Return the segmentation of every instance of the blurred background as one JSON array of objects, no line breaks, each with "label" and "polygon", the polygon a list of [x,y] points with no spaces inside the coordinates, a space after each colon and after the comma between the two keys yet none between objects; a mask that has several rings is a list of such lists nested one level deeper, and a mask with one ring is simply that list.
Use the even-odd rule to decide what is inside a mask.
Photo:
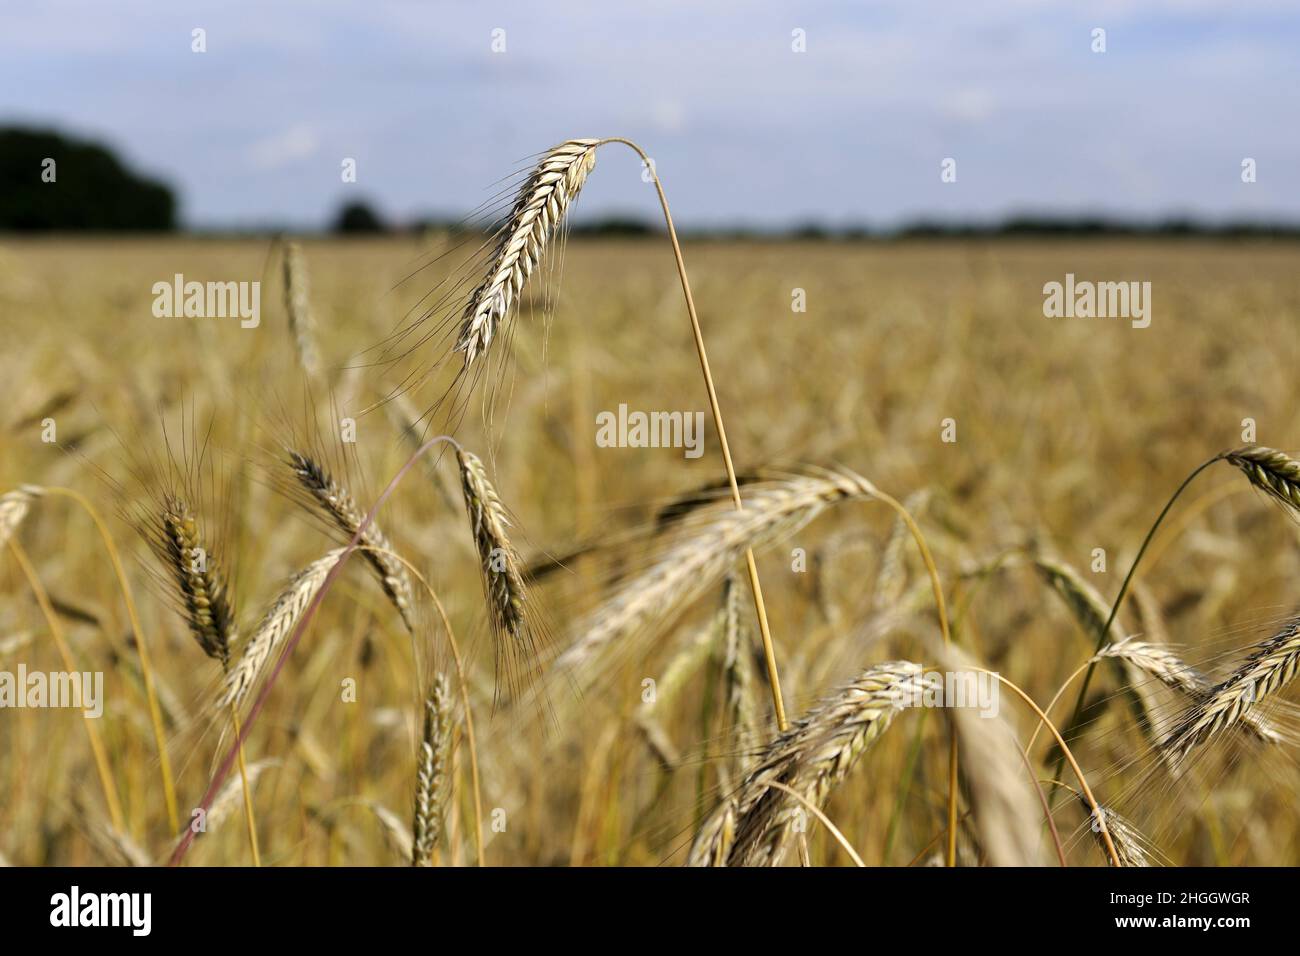
[{"label": "blurred background", "polygon": [[[1300,14],[1286,2],[1104,2],[1092,4],[894,2],[658,2],[624,9],[582,0],[542,8],[530,3],[354,2],[261,4],[246,0],[117,6],[56,0],[7,10],[0,48],[1,193],[6,197],[0,227],[81,225],[71,212],[33,213],[34,155],[73,155],[87,143],[109,150],[130,174],[165,184],[175,200],[170,218],[162,202],[134,214],[142,226],[211,230],[322,229],[341,223],[344,204],[363,201],[389,226],[460,217],[494,194],[494,183],[554,142],[578,136],[627,136],[645,145],[691,230],[893,230],[917,223],[990,226],[1021,217],[1110,218],[1143,225],[1174,221],[1294,224],[1300,213],[1300,136],[1292,123]],[[591,182],[577,219],[655,221],[652,190],[627,187],[640,173],[631,157],[609,160],[622,170]],[[101,162],[64,167],[62,182],[117,174]],[[355,160],[356,183],[341,183],[341,163]],[[940,181],[943,160],[956,160],[956,182]],[[1256,182],[1243,184],[1241,163],[1256,160]],[[14,128],[59,135],[67,140],[32,139]],[[83,222],[99,220],[79,201]]]}]

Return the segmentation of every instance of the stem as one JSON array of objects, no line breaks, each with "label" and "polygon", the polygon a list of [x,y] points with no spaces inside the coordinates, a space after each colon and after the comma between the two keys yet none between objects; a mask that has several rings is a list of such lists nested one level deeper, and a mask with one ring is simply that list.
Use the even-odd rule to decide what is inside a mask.
[{"label": "stem", "polygon": [[128,581],[116,547],[106,526],[96,510],[84,496],[75,490],[58,487],[43,488],[45,494],[66,497],[77,503],[92,519],[108,553],[124,599],[140,662],[152,727],[158,755],[169,825],[173,833],[180,829],[178,809],[170,758],[167,750],[160,709],[148,649],[143,637],[136,607]]},{"label": "stem", "polygon": [[1029,696],[1015,684],[995,672],[975,666],[969,666],[970,670],[986,673],[998,680],[1015,693],[1029,706],[1054,735],[1064,756],[1068,761],[1093,812],[1094,818],[1098,821],[1105,846],[1114,866],[1122,867],[1099,806],[1093,795],[1079,766],[1061,734],[1047,716]]},{"label": "stem", "polygon": [[[238,763],[242,786],[246,825],[254,867],[261,867],[261,862],[257,834],[245,759],[244,749],[241,743],[238,752]],[[240,734],[240,726],[237,708],[233,700],[230,706],[233,727],[237,738]]]},{"label": "stem", "polygon": [[[951,638],[944,597],[936,566],[924,537],[914,520],[902,504],[886,493],[876,489],[874,493],[877,498],[894,509],[911,533],[917,545],[927,569],[936,603],[944,645],[950,646]],[[959,760],[957,738],[955,729],[950,720],[948,774],[946,866],[952,867],[956,865],[956,844],[958,828],[957,812]]]},{"label": "stem", "polygon": [[[651,160],[640,146],[625,138],[611,137],[600,143],[622,143],[637,153],[652,177],[662,209],[690,319],[695,346],[703,375],[714,422],[718,435],[734,505],[739,512],[744,510],[721,412],[707,356],[701,328],[690,287],[680,246],[664,190]],[[780,685],[776,658],[760,581],[752,549],[746,549],[746,567],[762,638],[765,663],[779,732],[785,732],[788,728]]]},{"label": "stem", "polygon": [[[1225,453],[1221,453],[1200,464],[1180,485],[1168,501],[1149,530],[1122,583],[1121,588],[1111,608],[1108,618],[1097,639],[1094,655],[1104,647],[1119,609],[1126,595],[1135,573],[1156,532],[1180,496],[1200,473],[1222,459]],[[1072,736],[1078,731],[1087,692],[1097,662],[1095,656],[1090,662],[1084,675],[1071,717],[1066,726],[1065,735]],[[1063,754],[1057,759],[1051,779],[1058,782],[1063,768]],[[1050,799],[1054,801],[1057,790],[1053,790]]]},{"label": "stem", "polygon": [[[16,538],[11,537],[8,542],[47,622],[65,668],[70,674],[77,670],[48,596],[26,554]],[[113,828],[123,835],[127,833],[120,804],[112,779],[106,754],[92,718],[82,714]]]},{"label": "stem", "polygon": [[772,780],[762,782],[766,787],[778,789],[793,797],[816,817],[827,829],[851,858],[857,867],[862,868],[867,867],[865,863],[840,830],[822,811],[804,796],[785,784]]}]

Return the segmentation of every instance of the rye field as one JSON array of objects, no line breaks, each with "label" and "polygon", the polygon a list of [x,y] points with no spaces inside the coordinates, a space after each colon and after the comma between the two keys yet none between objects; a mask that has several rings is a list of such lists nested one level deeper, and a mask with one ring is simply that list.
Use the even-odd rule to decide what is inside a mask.
[{"label": "rye field", "polygon": [[[469,241],[435,233],[384,239],[0,238],[0,675],[0,859],[14,865],[789,865],[1294,865],[1298,857],[1295,687],[1300,531],[1300,252],[1294,242],[1177,240],[686,241],[682,249],[745,510],[736,510],[671,248],[665,236],[556,242],[487,319],[497,334],[467,341],[462,306],[489,278]],[[1124,317],[1045,316],[1045,284],[1072,281],[1149,281],[1145,328]],[[186,282],[257,282],[257,317],[190,315],[159,298],[178,275]],[[98,715],[36,702],[31,674],[99,674]],[[752,551],[768,627],[756,615],[746,551]],[[789,730],[779,729],[770,684],[776,670]],[[979,700],[953,707],[952,675]],[[1153,532],[1170,496],[1204,463]]]}]

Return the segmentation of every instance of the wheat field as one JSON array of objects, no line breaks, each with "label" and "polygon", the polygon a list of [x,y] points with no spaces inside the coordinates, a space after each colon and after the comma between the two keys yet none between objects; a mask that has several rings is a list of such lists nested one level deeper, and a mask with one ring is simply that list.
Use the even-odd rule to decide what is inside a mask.
[{"label": "wheat field", "polygon": [[[402,339],[390,364],[380,346],[448,276],[468,294],[484,277],[453,235],[368,239],[0,239],[0,494],[0,538],[0,670],[103,672],[104,714],[91,720],[70,709],[11,709],[0,721],[0,858],[15,865],[166,863],[188,830],[187,865],[674,865],[692,862],[920,865],[945,861],[951,737],[960,756],[953,849],[958,864],[1294,865],[1298,857],[1293,689],[1300,474],[1290,459],[1216,461],[1189,486],[1155,535],[1106,641],[1105,617],[1150,526],[1181,482],[1212,455],[1249,445],[1300,452],[1300,252],[1293,243],[1178,240],[688,241],[683,250],[748,518],[736,516],[667,237],[569,241],[541,255],[516,319],[479,357],[473,389],[437,405],[461,359],[451,335]],[[1004,684],[997,721],[968,721],[897,705],[919,669],[979,667],[1015,684],[1065,731],[1085,666],[1104,642],[1070,746],[1086,785],[1066,768],[1031,708]],[[1044,317],[1043,285],[1067,276],[1150,280],[1153,322]],[[178,273],[197,281],[261,280],[261,320],[154,317],[152,287]],[[597,415],[620,408],[704,413],[703,453],[598,445]],[[753,545],[791,733],[779,739],[743,553]],[[315,597],[320,605],[249,723],[252,695]],[[242,721],[247,737],[196,834],[190,824]],[[417,461],[367,528],[364,517],[420,440],[455,430]],[[906,507],[928,547],[945,607],[942,623],[927,563],[886,496]],[[121,556],[122,575],[89,513],[60,488],[85,496]],[[202,538],[207,571],[176,558],[189,534]],[[363,549],[320,586],[355,532]]]}]

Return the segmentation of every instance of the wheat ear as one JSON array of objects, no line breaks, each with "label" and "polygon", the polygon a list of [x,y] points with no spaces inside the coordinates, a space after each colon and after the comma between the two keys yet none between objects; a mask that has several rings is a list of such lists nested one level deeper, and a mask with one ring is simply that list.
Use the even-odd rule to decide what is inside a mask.
[{"label": "wheat ear", "polygon": [[[601,139],[570,140],[552,149],[523,184],[510,217],[502,231],[486,277],[469,300],[455,349],[465,353],[466,370],[477,355],[486,349],[502,320],[506,317],[550,237],[594,166],[596,148],[606,143],[621,143],[637,153],[657,191],[684,298],[735,509],[744,510],[723,418],[680,245],[665,192],[651,158],[633,141],[620,137]],[[787,727],[774,647],[753,552],[746,550],[745,561],[764,649],[765,663],[779,730]]]},{"label": "wheat ear", "polygon": [[[1088,827],[1102,852],[1109,854],[1102,836],[1103,829],[1110,835],[1120,866],[1142,868],[1156,865],[1147,849],[1149,842],[1137,827],[1131,821],[1109,807],[1100,806],[1095,813],[1082,794],[1076,794],[1088,817]],[[1109,866],[1115,865],[1108,857]],[[1098,822],[1098,811],[1102,822]]]},{"label": "wheat ear", "polygon": [[0,496],[0,549],[5,545],[29,512],[31,503],[43,494],[44,489],[34,485],[24,485]]},{"label": "wheat ear", "polygon": [[467,368],[488,349],[499,328],[507,319],[529,277],[539,262],[548,243],[594,166],[598,139],[576,139],[564,142],[548,151],[522,184],[508,219],[501,230],[484,279],[471,296],[465,310],[455,350],[464,353]]},{"label": "wheat ear", "polygon": [[475,455],[458,447],[457,455],[465,507],[479,560],[479,569],[495,644],[498,675],[506,678],[508,691],[519,691],[518,681],[532,673],[539,650],[539,638],[530,624],[527,597],[521,559],[510,538],[510,517],[487,473],[483,462]]},{"label": "wheat ear", "polygon": [[235,615],[229,603],[226,587],[214,557],[204,546],[195,516],[185,501],[172,493],[164,496],[161,519],[163,551],[182,597],[187,625],[204,653],[220,662],[223,669],[228,665],[231,647],[236,637]]},{"label": "wheat ear", "polygon": [[319,360],[316,342],[315,323],[310,304],[308,274],[300,244],[294,240],[285,243],[283,267],[284,289],[284,300],[290,332],[293,337],[296,356],[300,366],[310,379],[319,377]]},{"label": "wheat ear", "polygon": [[788,794],[768,785],[772,781],[790,788],[814,806],[820,806],[833,788],[850,772],[859,757],[877,740],[904,706],[920,697],[923,687],[921,667],[911,662],[897,661],[874,666],[800,718],[766,748],[734,797],[726,799],[704,823],[689,856],[695,863],[706,863],[720,856],[726,814],[735,814],[734,838],[725,856],[727,866],[776,865],[787,846],[800,804]]},{"label": "wheat ear", "polygon": [[1224,459],[1241,469],[1251,483],[1290,508],[1300,511],[1300,461],[1293,458],[1278,450],[1262,446],[1244,446],[1226,454]]},{"label": "wheat ear", "polygon": [[240,703],[252,689],[276,649],[292,631],[306,608],[345,549],[339,548],[329,552],[306,567],[290,580],[269,608],[249,640],[239,660],[226,675],[221,702],[223,706]]},{"label": "wheat ear", "polygon": [[[1096,656],[1100,658],[1114,657],[1131,664],[1150,677],[1199,704],[1203,704],[1214,688],[1206,676],[1183,660],[1166,647],[1130,638],[1125,638],[1102,649]],[[1242,715],[1243,729],[1262,742],[1276,744],[1283,741],[1283,736],[1265,716],[1251,710]]]},{"label": "wheat ear", "polygon": [[425,702],[423,732],[418,756],[411,861],[413,866],[431,865],[433,852],[442,839],[444,814],[449,795],[449,767],[452,725],[452,704],[451,689],[446,677],[440,673],[435,676],[431,690]]},{"label": "wheat ear", "polygon": [[1171,765],[1176,768],[1181,767],[1195,750],[1246,720],[1255,707],[1276,694],[1293,680],[1300,665],[1300,616],[1291,619],[1275,634],[1256,645],[1246,660],[1226,679],[1213,687],[1199,704],[1193,707],[1167,737],[1164,748]]},{"label": "wheat ear", "polygon": [[[356,505],[348,489],[340,483],[315,459],[296,451],[289,451],[289,463],[295,476],[317,505],[350,540],[364,521],[364,515]],[[358,548],[377,576],[385,594],[397,610],[407,630],[414,634],[412,587],[406,567],[392,556],[393,546],[376,521],[370,521],[358,540]]]},{"label": "wheat ear", "polygon": [[574,670],[584,667],[608,646],[655,623],[666,624],[682,608],[712,586],[749,551],[796,532],[832,504],[843,501],[871,499],[878,493],[865,478],[844,470],[751,486],[744,511],[735,511],[722,506],[698,513],[688,525],[675,533],[648,570],[622,583],[611,596],[579,625],[577,638],[557,661],[556,668]]},{"label": "wheat ear", "polygon": [[213,801],[204,819],[204,832],[210,833],[216,830],[229,818],[248,791],[255,787],[258,779],[266,769],[281,764],[279,758],[267,758],[248,765],[246,790],[241,780],[232,779],[228,781]]}]

